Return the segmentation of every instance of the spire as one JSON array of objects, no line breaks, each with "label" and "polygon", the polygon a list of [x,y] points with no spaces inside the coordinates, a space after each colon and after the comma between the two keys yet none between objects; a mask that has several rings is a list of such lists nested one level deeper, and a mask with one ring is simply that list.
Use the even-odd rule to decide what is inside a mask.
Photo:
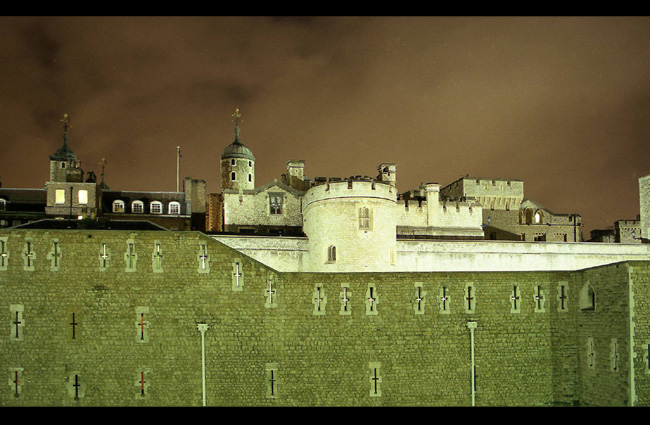
[{"label": "spire", "polygon": [[66,112],[61,120],[64,131],[63,136],[63,146],[57,150],[54,154],[50,156],[50,160],[59,160],[76,159],[76,155],[69,147],[67,143],[68,135],[68,129],[71,128],[69,116]]},{"label": "spire", "polygon": [[235,113],[231,114],[232,120],[235,124],[235,140],[231,144],[227,146],[222,153],[221,158],[222,160],[227,159],[238,158],[242,158],[254,161],[255,159],[251,152],[249,148],[242,144],[239,138],[240,130],[239,124],[243,122],[239,108],[235,108]]},{"label": "spire", "polygon": [[100,165],[102,170],[101,175],[101,181],[99,185],[100,188],[105,191],[109,191],[110,187],[104,182],[105,169],[106,161],[103,157],[99,164]]}]

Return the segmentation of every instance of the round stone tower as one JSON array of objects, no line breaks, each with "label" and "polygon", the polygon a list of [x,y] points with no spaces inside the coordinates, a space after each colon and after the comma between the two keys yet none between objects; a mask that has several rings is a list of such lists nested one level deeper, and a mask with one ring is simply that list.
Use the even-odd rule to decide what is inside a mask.
[{"label": "round stone tower", "polygon": [[331,181],[315,186],[308,190],[303,199],[303,229],[309,240],[309,258],[306,271],[319,272],[380,271],[393,271],[396,263],[396,215],[397,195],[395,186],[368,178],[351,178],[345,181]]},{"label": "round stone tower", "polygon": [[235,123],[235,140],[222,151],[220,166],[221,176],[221,185],[222,189],[245,190],[250,190],[254,189],[255,174],[254,169],[255,163],[255,159],[250,149],[241,143],[239,136],[240,132],[239,124],[241,115],[238,108],[232,116]]}]

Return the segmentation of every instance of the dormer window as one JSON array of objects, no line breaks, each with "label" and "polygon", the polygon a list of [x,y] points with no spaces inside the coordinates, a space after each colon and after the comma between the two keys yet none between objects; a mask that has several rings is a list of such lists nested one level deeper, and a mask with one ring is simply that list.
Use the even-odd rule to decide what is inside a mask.
[{"label": "dormer window", "polygon": [[123,213],[125,208],[125,206],[124,201],[120,200],[114,200],[112,204],[112,212],[117,213]]},{"label": "dormer window", "polygon": [[7,207],[6,208],[7,202],[5,199],[0,198],[0,211],[6,211]]},{"label": "dormer window", "polygon": [[180,214],[180,203],[175,201],[173,201],[169,203],[168,208],[169,214],[177,215]]},{"label": "dormer window", "polygon": [[280,193],[271,193],[270,195],[269,193],[270,210],[270,214],[273,215],[277,215],[282,214],[282,205],[283,195]]},{"label": "dormer window", "polygon": [[163,208],[162,203],[159,201],[152,201],[150,204],[150,213],[153,214],[162,214]]},{"label": "dormer window", "polygon": [[143,213],[144,211],[144,205],[142,201],[133,201],[131,207],[132,213]]}]

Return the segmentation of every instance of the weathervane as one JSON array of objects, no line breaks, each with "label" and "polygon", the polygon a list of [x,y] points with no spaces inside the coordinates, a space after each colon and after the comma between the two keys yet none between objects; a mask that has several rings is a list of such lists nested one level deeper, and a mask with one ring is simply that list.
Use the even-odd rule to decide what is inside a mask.
[{"label": "weathervane", "polygon": [[232,123],[233,121],[236,125],[235,130],[236,135],[236,139],[239,139],[239,131],[240,133],[239,124],[239,123],[244,121],[240,118],[241,116],[240,109],[236,108],[235,113],[231,115],[232,119]]},{"label": "weathervane", "polygon": [[59,120],[62,122],[62,126],[64,130],[64,134],[63,136],[64,140],[64,144],[67,144],[68,130],[71,127],[69,123],[70,121],[69,117],[67,113],[64,113],[63,119]]}]

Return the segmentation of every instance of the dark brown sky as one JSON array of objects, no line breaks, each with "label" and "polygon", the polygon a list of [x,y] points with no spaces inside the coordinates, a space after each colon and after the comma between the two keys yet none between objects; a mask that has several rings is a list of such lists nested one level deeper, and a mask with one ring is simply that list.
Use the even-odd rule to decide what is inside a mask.
[{"label": "dark brown sky", "polygon": [[48,156],[62,144],[60,120],[64,113],[71,115],[70,145],[82,162],[84,170],[98,172],[102,156],[107,160],[107,182],[113,189],[174,191],[176,146],[180,144],[183,156],[181,175],[207,180],[208,192],[219,192],[219,154],[234,138],[231,116],[236,106],[242,111],[241,139],[256,155],[257,186],[281,177],[288,159],[305,159],[307,176],[376,175],[379,162],[397,162],[399,192],[404,192],[425,181],[447,184],[464,175],[525,180],[525,195],[556,212],[582,214],[587,238],[589,229],[611,226],[615,220],[633,218],[638,214],[638,178],[650,173],[650,19],[637,17],[501,18],[358,17],[288,18],[254,17],[40,17],[1,17],[0,22],[0,174],[3,187],[42,187],[48,178]]}]

